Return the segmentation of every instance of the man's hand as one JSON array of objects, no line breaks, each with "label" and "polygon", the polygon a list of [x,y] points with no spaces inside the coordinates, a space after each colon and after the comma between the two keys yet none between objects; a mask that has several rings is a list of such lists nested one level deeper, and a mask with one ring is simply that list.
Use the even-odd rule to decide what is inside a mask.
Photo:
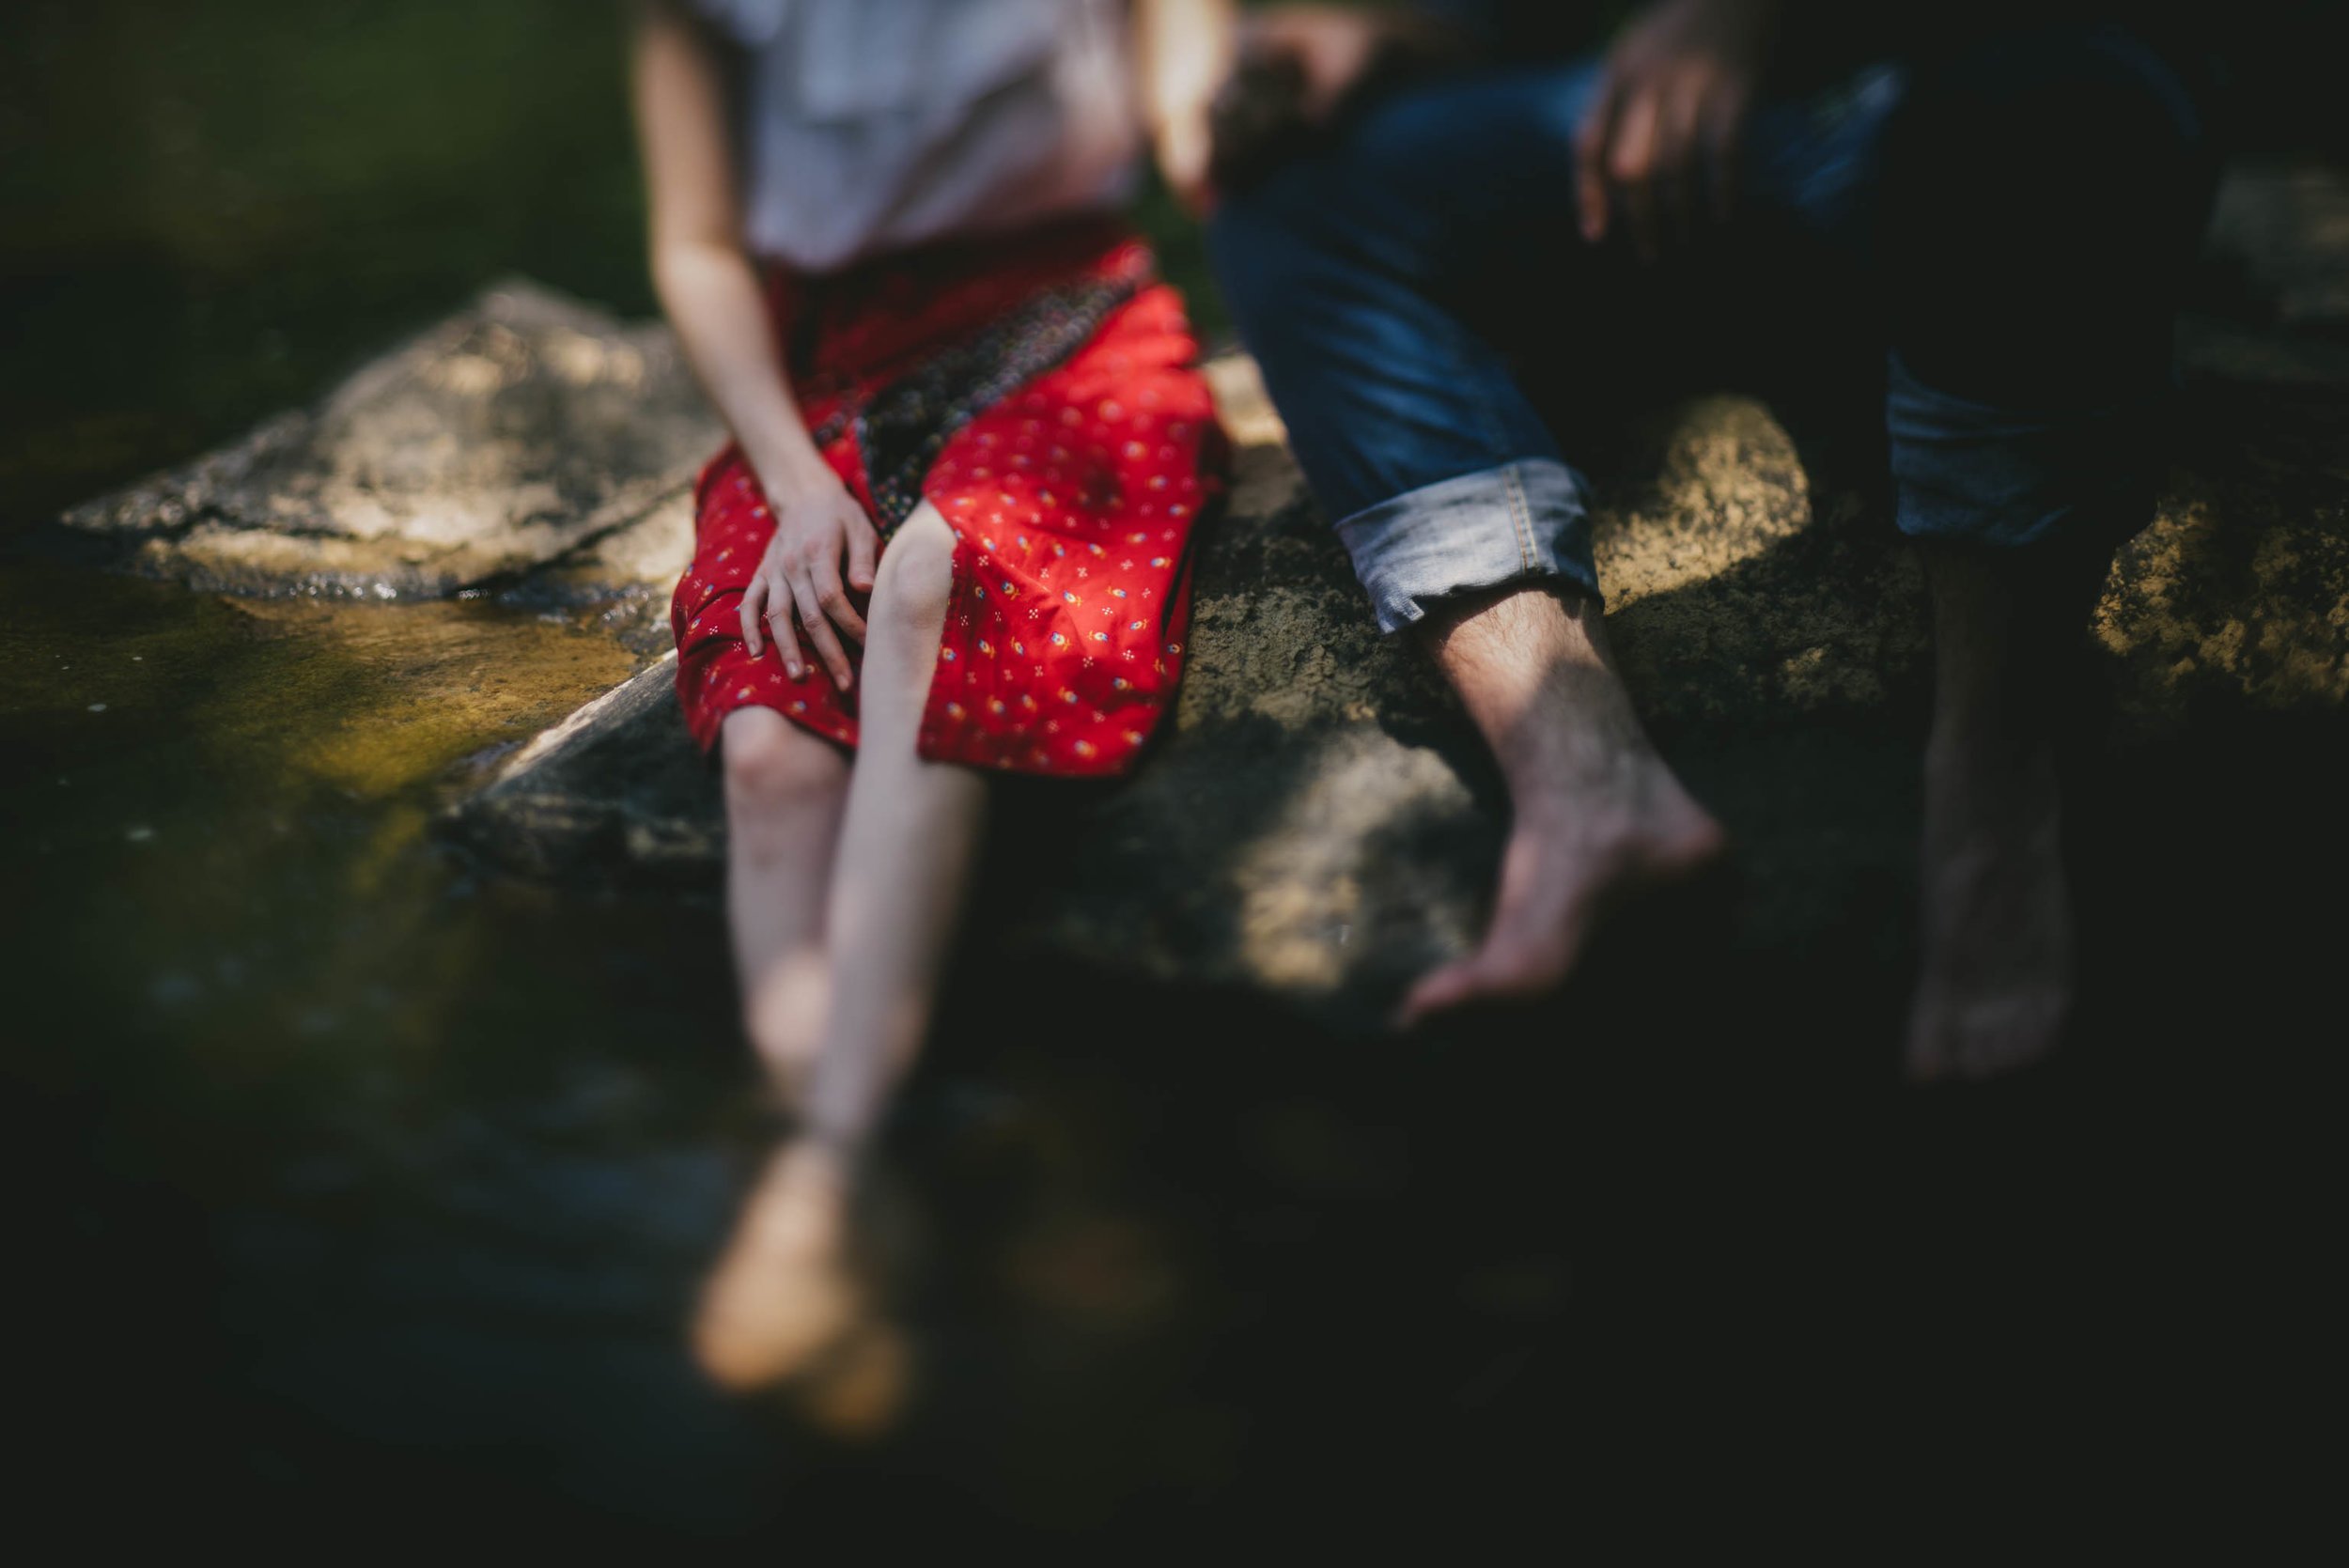
[{"label": "man's hand", "polygon": [[880,541],[868,517],[837,478],[827,474],[828,483],[819,482],[784,501],[772,502],[776,524],[774,535],[739,604],[742,636],[754,659],[764,652],[764,633],[771,629],[776,648],[792,678],[803,675],[802,642],[814,650],[839,690],[847,691],[854,675],[841,638],[863,644],[866,628],[848,592],[871,590]]},{"label": "man's hand", "polygon": [[1605,239],[1618,209],[1639,256],[1647,260],[1693,230],[1701,209],[1720,222],[1731,213],[1738,140],[1777,32],[1778,0],[1658,0],[1626,24],[1609,53],[1600,89],[1577,133],[1577,199],[1582,234],[1594,244]]},{"label": "man's hand", "polygon": [[1209,181],[1220,188],[1238,189],[1300,150],[1358,103],[1463,61],[1469,56],[1464,39],[1443,25],[1407,8],[1373,9],[1324,4],[1283,4],[1249,13],[1240,24],[1238,60],[1213,104]]},{"label": "man's hand", "polygon": [[[1460,41],[1442,27],[1406,9],[1368,9],[1347,5],[1289,3],[1232,16],[1226,6],[1221,37],[1211,43],[1204,27],[1179,33],[1162,27],[1153,60],[1152,127],[1159,168],[1167,182],[1195,213],[1207,210],[1219,191],[1248,182],[1325,131],[1358,95],[1463,56]],[[1178,13],[1172,0],[1159,0],[1158,14],[1170,19]]]},{"label": "man's hand", "polygon": [[1325,125],[1348,92],[1367,74],[1385,42],[1397,35],[1395,19],[1358,8],[1321,4],[1292,4],[1273,7],[1245,18],[1241,27],[1242,53],[1281,57],[1295,61],[1302,88],[1298,109],[1309,125]]}]

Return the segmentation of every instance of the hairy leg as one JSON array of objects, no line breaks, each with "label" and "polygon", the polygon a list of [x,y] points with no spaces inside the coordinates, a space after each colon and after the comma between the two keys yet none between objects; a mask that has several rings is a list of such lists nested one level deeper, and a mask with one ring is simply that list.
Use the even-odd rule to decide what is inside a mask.
[{"label": "hairy leg", "polygon": [[827,995],[818,1050],[802,1097],[802,1128],[770,1160],[708,1285],[694,1340],[703,1367],[730,1387],[751,1387],[781,1381],[819,1367],[894,1389],[898,1352],[894,1335],[873,1316],[856,1264],[857,1163],[925,1036],[983,824],[987,783],[965,768],[923,760],[915,750],[950,590],[953,538],[947,523],[926,505],[904,524],[883,555],[870,606],[862,671],[859,753],[849,785],[826,912]]},{"label": "hairy leg", "polygon": [[1580,594],[1526,586],[1468,602],[1426,622],[1436,660],[1496,754],[1509,792],[1514,817],[1491,924],[1478,951],[1424,977],[1405,1001],[1400,1020],[1408,1025],[1437,1012],[1474,1001],[1531,998],[1556,987],[1568,974],[1596,921],[1628,895],[1692,875],[1719,857],[1727,844],[1723,831],[1687,793],[1646,737],[1614,666],[1596,602]]},{"label": "hairy leg", "polygon": [[1926,755],[1921,885],[1922,963],[1906,1043],[1907,1070],[1916,1080],[1988,1078],[2039,1061],[2059,1043],[2074,997],[2074,933],[2070,892],[2062,860],[2055,735],[2093,586],[2083,572],[2024,575],[1983,551],[1959,546],[1924,545],[1937,642],[1936,712]]},{"label": "hairy leg", "polygon": [[750,706],[728,715],[721,733],[728,831],[727,908],[746,1032],[786,1103],[796,1106],[816,1056],[826,1008],[825,911],[850,774],[848,760],[837,748],[768,709]]}]

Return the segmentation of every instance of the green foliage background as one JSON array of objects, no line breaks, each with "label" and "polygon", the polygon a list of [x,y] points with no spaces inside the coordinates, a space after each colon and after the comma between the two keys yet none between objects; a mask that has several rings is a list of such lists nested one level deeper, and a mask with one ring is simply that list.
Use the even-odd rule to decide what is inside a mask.
[{"label": "green foliage background", "polygon": [[0,75],[0,316],[8,324],[7,380],[0,392],[0,520],[15,526],[129,475],[199,449],[276,409],[306,398],[357,357],[443,311],[490,276],[520,270],[635,314],[652,308],[642,263],[641,206],[623,109],[620,8],[574,0],[35,0],[10,8]]}]

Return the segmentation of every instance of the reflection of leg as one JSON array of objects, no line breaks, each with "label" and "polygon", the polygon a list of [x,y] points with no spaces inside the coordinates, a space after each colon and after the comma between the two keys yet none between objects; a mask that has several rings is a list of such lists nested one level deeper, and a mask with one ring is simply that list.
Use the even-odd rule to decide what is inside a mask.
[{"label": "reflection of leg", "polygon": [[1564,979],[1597,920],[1625,898],[1688,875],[1719,857],[1724,833],[1682,787],[1643,732],[1613,665],[1595,601],[1578,594],[1527,586],[1439,611],[1428,619],[1435,656],[1496,753],[1510,792],[1514,818],[1491,927],[1477,952],[1424,978],[1405,1001],[1405,1022],[1469,1001],[1537,995]]},{"label": "reflection of leg", "polygon": [[849,778],[848,761],[837,748],[765,708],[746,707],[730,714],[723,724],[722,749],[728,827],[728,912],[747,1032],[786,1102],[796,1104],[816,1054],[825,1010],[824,911]]},{"label": "reflection of leg", "polygon": [[1907,1069],[1918,1079],[1987,1077],[2037,1061],[2059,1043],[2072,1000],[2074,942],[2070,893],[2061,856],[2060,799],[2055,753],[2056,721],[2077,660],[2089,587],[2056,592],[2038,561],[2025,568],[1963,545],[1925,545],[1937,648],[1935,722],[1927,752],[1921,877],[1923,961],[1906,1041]]},{"label": "reflection of leg", "polygon": [[920,507],[885,551],[873,594],[861,674],[860,743],[833,866],[826,924],[828,996],[818,1051],[803,1093],[803,1128],[769,1163],[708,1286],[695,1332],[695,1354],[708,1373],[729,1387],[749,1388],[797,1378],[817,1415],[836,1427],[868,1429],[886,1421],[903,1393],[903,1350],[894,1331],[875,1316],[859,1233],[870,1201],[858,1183],[857,1161],[927,1031],[933,1001],[984,818],[985,781],[964,768],[924,761],[915,751],[949,594],[953,536],[941,516]]}]

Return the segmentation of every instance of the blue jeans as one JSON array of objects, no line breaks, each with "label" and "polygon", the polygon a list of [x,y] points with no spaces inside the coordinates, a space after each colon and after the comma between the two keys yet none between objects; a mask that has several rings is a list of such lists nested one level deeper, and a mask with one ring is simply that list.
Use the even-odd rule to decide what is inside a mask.
[{"label": "blue jeans", "polygon": [[[2093,541],[2108,547],[2143,521],[2152,496],[2149,434],[2169,385],[2170,317],[2209,198],[2211,133],[2200,84],[2123,30],[2096,27],[1993,44],[1951,61],[1873,66],[1828,92],[1760,109],[1743,140],[1739,205],[1752,232],[1797,239],[1865,276],[1889,345],[1887,414],[1900,528],[2014,551]],[[1608,312],[1603,269],[1574,230],[1574,133],[1600,75],[1588,60],[1484,72],[1415,90],[1377,107],[1334,145],[1291,163],[1221,207],[1211,238],[1221,284],[1313,489],[1336,525],[1386,631],[1408,626],[1446,597],[1528,580],[1565,582],[1595,597],[1585,479],[1566,459],[1511,357],[1509,294],[1537,289],[1543,313]],[[1573,375],[1604,379],[1607,365],[1571,364]]]}]

